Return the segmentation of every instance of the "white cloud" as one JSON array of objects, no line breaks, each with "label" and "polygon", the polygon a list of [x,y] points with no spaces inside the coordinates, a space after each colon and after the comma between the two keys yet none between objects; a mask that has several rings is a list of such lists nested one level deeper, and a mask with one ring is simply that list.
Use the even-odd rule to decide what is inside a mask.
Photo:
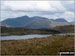
[{"label": "white cloud", "polygon": [[75,6],[74,8],[75,2],[74,0],[69,0],[71,1],[61,1],[61,3],[68,11],[72,11],[75,12],[75,8],[74,10]]},{"label": "white cloud", "polygon": [[19,17],[24,15],[26,14],[22,12],[18,12],[6,11],[2,11],[0,12],[1,14],[1,20],[0,18],[1,21],[6,19],[7,18],[12,18]]},{"label": "white cloud", "polygon": [[32,11],[36,9],[36,3],[35,3],[32,1],[6,1],[4,4],[10,7],[11,7],[12,10],[23,10],[28,11]]},{"label": "white cloud", "polygon": [[74,14],[74,12],[72,12],[68,11],[68,12],[63,13],[61,17],[62,17],[69,21],[73,21],[75,19]]},{"label": "white cloud", "polygon": [[62,10],[60,11],[64,10],[65,10],[65,9],[60,2],[61,1],[4,1],[4,5],[12,9],[13,10],[18,10],[31,11],[55,11]]},{"label": "white cloud", "polygon": [[75,1],[2,1],[1,4],[1,12],[2,12],[1,16],[1,20],[3,20],[7,18],[9,18],[21,16],[25,15],[32,16],[40,16],[47,17],[53,19],[54,18],[58,18],[63,17],[61,18],[66,18],[66,20],[70,21],[74,20],[74,4],[73,6],[74,2]]},{"label": "white cloud", "polygon": [[59,13],[49,16],[52,17],[53,19],[62,18],[63,18],[70,22],[75,20],[74,13],[74,12],[67,11],[63,13]]},{"label": "white cloud", "polygon": [[53,8],[54,8],[58,11],[63,11],[61,12],[66,11],[66,8],[62,5],[60,1],[51,1],[50,4],[52,7]]},{"label": "white cloud", "polygon": [[53,11],[57,9],[51,7],[50,2],[51,1],[38,1],[37,4],[37,9],[41,9],[39,10],[43,11],[41,10],[46,11]]}]

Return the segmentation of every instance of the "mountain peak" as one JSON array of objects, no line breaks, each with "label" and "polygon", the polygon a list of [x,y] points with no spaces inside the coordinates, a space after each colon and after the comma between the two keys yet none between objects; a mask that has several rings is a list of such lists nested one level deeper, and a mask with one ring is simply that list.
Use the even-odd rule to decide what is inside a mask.
[{"label": "mountain peak", "polygon": [[54,21],[61,22],[68,22],[63,18],[59,18]]},{"label": "mountain peak", "polygon": [[[11,19],[7,19],[1,22],[1,24],[5,25],[5,26],[18,27],[31,28],[35,29],[46,28],[50,28],[58,26],[69,25],[71,25],[67,22],[66,21],[65,19],[59,19],[53,20],[53,21],[49,19],[44,17],[34,16],[35,17],[22,16],[23,17],[19,17],[9,20]],[[63,22],[64,22],[64,23],[63,24]]]},{"label": "mountain peak", "polygon": [[29,18],[26,14],[25,16],[17,17],[20,18]]},{"label": "mountain peak", "polygon": [[40,19],[49,19],[47,18],[38,16],[35,16],[31,18]]}]

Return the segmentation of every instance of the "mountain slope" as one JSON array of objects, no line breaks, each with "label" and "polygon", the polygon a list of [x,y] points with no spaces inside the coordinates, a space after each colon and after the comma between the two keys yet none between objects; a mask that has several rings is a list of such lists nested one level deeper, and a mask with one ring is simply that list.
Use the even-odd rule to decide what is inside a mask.
[{"label": "mountain slope", "polygon": [[74,33],[75,27],[74,29],[75,26],[73,25],[68,25],[66,26],[61,26],[55,27],[52,29],[59,31],[63,33]]},{"label": "mountain slope", "polygon": [[47,18],[35,16],[35,17],[22,16],[22,17],[13,18],[9,19],[7,19],[1,22],[1,25],[5,26],[14,27],[18,27],[31,28],[35,29],[44,28],[50,28],[58,26],[69,25],[71,24],[67,22],[59,22],[51,20]]},{"label": "mountain slope", "polygon": [[68,22],[63,18],[59,18],[54,20],[52,19],[50,19],[56,22]]},{"label": "mountain slope", "polygon": [[2,25],[5,25],[13,27],[22,27],[24,23],[25,24],[30,21],[31,21],[29,17],[27,16],[23,16],[21,17],[15,18],[7,19],[1,22]]},{"label": "mountain slope", "polygon": [[71,21],[73,22],[69,22],[74,25],[75,25],[75,21]]}]

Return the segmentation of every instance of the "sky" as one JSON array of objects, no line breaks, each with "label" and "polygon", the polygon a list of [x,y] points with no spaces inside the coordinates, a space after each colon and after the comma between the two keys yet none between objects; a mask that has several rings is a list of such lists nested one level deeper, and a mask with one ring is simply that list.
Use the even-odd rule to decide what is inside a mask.
[{"label": "sky", "polygon": [[54,0],[48,1],[50,0],[44,1],[46,0],[42,1],[41,0],[39,1],[29,1],[25,0],[27,1],[21,0],[23,1],[19,0],[21,1],[17,0],[19,1],[13,1],[15,0],[11,1],[6,0],[8,1],[0,1],[0,7],[1,5],[0,11],[1,9],[0,14],[1,12],[1,17],[0,21],[10,18],[14,18],[19,17],[26,15],[30,17],[37,16],[45,17],[51,19],[63,18],[70,22],[73,21],[74,21],[75,17],[74,16],[75,9],[74,11],[74,4],[75,4],[74,0],[65,0],[67,1],[63,0]]}]

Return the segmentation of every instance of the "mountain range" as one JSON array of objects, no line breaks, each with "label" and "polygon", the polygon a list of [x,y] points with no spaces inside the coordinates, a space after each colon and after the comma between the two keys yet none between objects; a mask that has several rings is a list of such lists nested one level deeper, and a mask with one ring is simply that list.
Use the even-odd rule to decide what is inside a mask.
[{"label": "mountain range", "polygon": [[69,22],[74,25],[75,25],[75,21],[71,21],[73,22]]},{"label": "mountain range", "polygon": [[59,18],[57,19],[53,20],[55,19],[50,19],[57,22],[68,22],[63,18]]},{"label": "mountain range", "polygon": [[13,27],[17,27],[30,28],[34,29],[47,28],[52,28],[58,26],[70,25],[72,24],[68,22],[63,18],[55,19],[57,20],[50,19],[43,17],[36,16],[32,17],[25,16],[21,16],[21,17],[14,18],[10,18],[3,21],[1,21],[1,25],[4,26]]}]

